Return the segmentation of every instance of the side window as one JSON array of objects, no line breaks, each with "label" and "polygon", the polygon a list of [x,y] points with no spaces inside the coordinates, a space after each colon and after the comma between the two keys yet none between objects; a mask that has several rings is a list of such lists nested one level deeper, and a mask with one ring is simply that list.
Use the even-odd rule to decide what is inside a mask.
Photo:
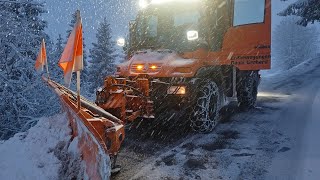
[{"label": "side window", "polygon": [[234,26],[250,24],[256,23],[260,23],[264,22],[265,4],[265,0],[234,0],[234,13],[233,24]]},{"label": "side window", "polygon": [[144,33],[143,34],[144,30],[143,31],[144,27],[143,29],[144,25],[143,20],[140,16],[137,21],[137,25],[136,32],[137,30],[136,34],[138,39],[142,38],[142,37]]},{"label": "side window", "polygon": [[184,25],[191,24],[197,25],[199,22],[200,17],[200,13],[196,11],[192,12],[188,12],[178,13],[174,15],[174,26],[177,27]]},{"label": "side window", "polygon": [[157,33],[158,29],[157,31],[158,25],[158,17],[156,16],[150,16],[149,18],[148,16],[147,25],[147,36],[150,37],[157,37],[158,31]]},{"label": "side window", "polygon": [[133,20],[129,22],[129,40],[128,45],[129,43],[129,47],[130,49],[133,45],[133,44],[136,40],[136,22],[137,21]]},{"label": "side window", "polygon": [[212,1],[208,1],[209,3],[209,18],[210,25],[209,29],[210,33],[210,38],[209,40],[212,52],[213,51],[217,51],[221,50],[225,33],[227,32],[228,28],[230,28],[231,24],[232,5],[231,0],[216,0]]}]

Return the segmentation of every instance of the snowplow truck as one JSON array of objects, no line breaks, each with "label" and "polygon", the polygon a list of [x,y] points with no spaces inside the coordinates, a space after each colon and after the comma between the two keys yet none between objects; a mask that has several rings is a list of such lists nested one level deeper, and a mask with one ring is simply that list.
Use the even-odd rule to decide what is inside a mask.
[{"label": "snowplow truck", "polygon": [[140,1],[141,8],[135,20],[129,23],[130,32],[124,47],[127,53],[127,60],[117,67],[116,76],[106,78],[103,87],[97,91],[96,104],[108,112],[116,116],[124,122],[131,122],[138,118],[157,118],[157,110],[169,103],[179,106],[188,105],[192,107],[188,112],[190,124],[193,130],[201,132],[209,132],[216,126],[219,120],[219,111],[224,105],[225,100],[229,97],[237,98],[238,104],[241,109],[253,108],[257,99],[258,87],[260,79],[259,70],[270,69],[271,65],[271,0],[162,0]]}]

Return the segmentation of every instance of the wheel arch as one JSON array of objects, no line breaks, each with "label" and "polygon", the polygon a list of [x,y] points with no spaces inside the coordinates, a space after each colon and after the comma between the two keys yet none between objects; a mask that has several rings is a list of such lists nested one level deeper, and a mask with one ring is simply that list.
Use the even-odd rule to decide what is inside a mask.
[{"label": "wheel arch", "polygon": [[233,67],[235,66],[225,65],[220,65],[218,66],[213,66],[203,67],[198,70],[195,75],[196,78],[202,78],[209,79],[215,81],[217,85],[221,88],[226,96],[231,97],[233,96]]}]

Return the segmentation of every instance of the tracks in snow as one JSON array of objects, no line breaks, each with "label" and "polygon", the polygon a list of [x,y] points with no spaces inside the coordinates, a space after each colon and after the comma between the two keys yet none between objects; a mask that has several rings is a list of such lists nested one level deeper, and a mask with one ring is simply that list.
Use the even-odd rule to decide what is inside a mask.
[{"label": "tracks in snow", "polygon": [[211,134],[197,134],[189,133],[175,141],[167,142],[169,141],[160,142],[156,140],[138,140],[128,139],[119,157],[119,162],[123,167],[123,171],[112,179],[179,179],[183,176],[183,179],[235,179],[243,177],[251,177],[255,179],[263,178],[267,167],[271,160],[274,153],[281,149],[281,145],[288,141],[279,132],[271,130],[272,122],[270,122],[270,115],[281,110],[277,107],[269,106],[270,102],[272,103],[282,101],[277,97],[264,97],[257,100],[260,107],[240,114],[234,105],[228,106],[225,115],[226,119],[220,124],[216,128]]}]

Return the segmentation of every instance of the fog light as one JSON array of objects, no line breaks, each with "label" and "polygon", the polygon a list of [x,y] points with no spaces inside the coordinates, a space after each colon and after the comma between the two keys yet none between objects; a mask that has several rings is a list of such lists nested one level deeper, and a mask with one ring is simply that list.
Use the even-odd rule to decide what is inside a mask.
[{"label": "fog light", "polygon": [[150,68],[153,70],[157,69],[157,66],[156,65],[152,65]]},{"label": "fog light", "polygon": [[172,86],[167,90],[167,94],[173,94],[182,95],[186,94],[186,87],[184,86]]}]

